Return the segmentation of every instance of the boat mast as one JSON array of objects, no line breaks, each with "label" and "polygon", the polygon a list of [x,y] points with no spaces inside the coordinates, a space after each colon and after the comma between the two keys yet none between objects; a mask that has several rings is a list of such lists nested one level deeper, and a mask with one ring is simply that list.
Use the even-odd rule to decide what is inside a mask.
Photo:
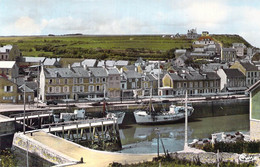
[{"label": "boat mast", "polygon": [[188,148],[187,135],[187,134],[188,128],[187,130],[188,126],[188,119],[187,104],[187,91],[186,89],[185,103],[185,139],[184,146],[184,150]]}]

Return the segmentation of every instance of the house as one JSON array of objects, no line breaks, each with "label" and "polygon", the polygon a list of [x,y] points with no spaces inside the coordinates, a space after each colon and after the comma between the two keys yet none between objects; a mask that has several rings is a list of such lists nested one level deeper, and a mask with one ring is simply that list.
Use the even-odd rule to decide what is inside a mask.
[{"label": "house", "polygon": [[17,45],[6,45],[2,47],[0,47],[0,61],[18,61],[18,62],[22,61],[22,55]]},{"label": "house", "polygon": [[42,64],[42,67],[40,75],[40,84],[39,99],[45,102],[48,100],[67,99],[73,99],[72,89],[74,88],[74,82],[78,79],[78,75],[75,73],[69,68],[44,68]]},{"label": "house", "polygon": [[234,92],[245,91],[247,89],[246,84],[246,78],[244,74],[237,69],[219,69],[217,72],[221,79],[220,87],[221,91],[226,92]]},{"label": "house", "polygon": [[223,62],[227,62],[227,63],[231,62],[235,62],[236,58],[236,50],[233,48],[222,48],[221,51],[221,61]]},{"label": "house", "polygon": [[202,36],[197,39],[199,40],[194,41],[193,44],[195,45],[199,45],[203,46],[208,45],[214,45],[215,43],[213,38],[209,36]]},{"label": "house", "polygon": [[114,66],[116,62],[112,60],[102,60],[98,61],[97,67],[104,67],[102,66],[109,67],[113,67]]},{"label": "house", "polygon": [[89,68],[90,75],[89,82],[88,90],[90,94],[89,97],[90,98],[94,98],[107,97],[108,93],[107,91],[108,85],[107,87],[108,74],[106,68],[102,67],[95,67],[93,68]]},{"label": "house", "polygon": [[121,87],[120,89],[121,83],[121,78],[119,70],[115,67],[107,67],[106,69],[108,74],[107,81],[107,96],[110,98],[120,98],[121,94]]},{"label": "house", "polygon": [[84,65],[86,65],[86,67],[96,67],[97,65],[97,60],[95,59],[85,59],[85,60],[81,62],[82,67]]},{"label": "house", "polygon": [[124,66],[125,66],[129,65],[129,61],[123,60],[120,60],[116,61],[114,65],[119,69],[123,67]]},{"label": "house", "polygon": [[146,61],[144,60],[140,57],[139,57],[134,64],[136,67],[139,66],[145,66],[146,65]]},{"label": "house", "polygon": [[167,73],[163,78],[163,87],[159,89],[160,95],[173,95],[175,95],[173,96],[180,95],[184,95],[187,89],[189,95],[195,95],[211,93],[215,93],[220,91],[220,77],[214,72],[206,72],[200,73],[196,71],[182,70],[184,71],[177,71],[173,73]]},{"label": "house", "polygon": [[174,53],[176,58],[177,58],[182,55],[186,53],[188,51],[185,49],[176,49]]},{"label": "house", "polygon": [[[142,75],[139,73],[135,71],[131,70],[127,71],[122,71],[121,75],[122,81],[123,82],[127,83],[125,84],[120,84],[122,85],[123,97],[126,98],[133,98],[133,96],[141,95],[142,93],[141,89],[142,87]],[[125,87],[126,86],[126,89]]]},{"label": "house", "polygon": [[244,43],[233,43],[232,45],[232,49],[233,47],[236,51],[237,56],[240,57],[244,56],[244,50],[246,49],[246,45],[245,47]]},{"label": "house", "polygon": [[185,61],[188,60],[188,56],[187,58],[186,54],[183,54],[177,58],[176,59],[173,64],[176,66],[185,66]]},{"label": "house", "polygon": [[61,66],[60,62],[61,58],[45,58],[43,62],[42,62],[45,67],[48,68],[57,68],[61,67]]},{"label": "house", "polygon": [[150,93],[152,93],[152,95],[157,95],[158,93],[158,81],[155,77],[154,75],[147,73],[145,73],[142,77],[142,95],[145,96],[150,96]]},{"label": "house", "polygon": [[229,67],[227,63],[209,63],[207,64],[201,64],[203,65],[199,68],[203,71],[208,72],[215,72],[219,69],[228,69]]},{"label": "house", "polygon": [[196,29],[190,29],[192,30],[188,30],[187,34],[187,38],[190,39],[194,39],[198,38],[199,34],[198,36],[197,31]]},{"label": "house", "polygon": [[19,76],[19,70],[18,66],[17,66],[15,61],[0,61],[0,76],[2,76],[9,79],[16,78]]},{"label": "house", "polygon": [[250,123],[250,139],[253,140],[260,140],[260,102],[260,80],[259,80],[246,91],[250,92],[250,117],[249,115]]},{"label": "house", "polygon": [[[23,103],[24,101],[24,84],[21,86],[20,87],[15,83],[8,79],[4,77],[0,76],[0,103]],[[25,95],[25,103],[33,101],[34,97],[34,92],[26,86],[25,85],[26,90]]]},{"label": "house", "polygon": [[241,62],[237,61],[229,68],[236,69],[237,69],[243,73],[246,77],[246,86],[250,87],[252,85],[257,82],[260,78],[260,71],[257,66],[256,66],[253,64],[249,62]]}]

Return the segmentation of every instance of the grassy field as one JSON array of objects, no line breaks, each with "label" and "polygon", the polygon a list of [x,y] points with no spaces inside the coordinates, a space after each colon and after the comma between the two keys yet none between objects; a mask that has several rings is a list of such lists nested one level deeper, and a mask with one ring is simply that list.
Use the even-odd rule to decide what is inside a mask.
[{"label": "grassy field", "polygon": [[[171,49],[176,49],[191,48],[193,40],[182,38],[175,39],[167,38],[163,38],[160,36],[147,36],[87,36],[39,36],[17,37],[0,37],[0,45],[13,44],[18,45],[24,56],[34,56],[38,57],[42,56],[49,57],[76,58],[85,58],[108,59],[113,59],[117,60],[119,59],[130,60],[135,60],[139,57],[142,57],[148,59],[164,60],[172,57],[173,56],[166,53]],[[250,45],[244,39],[239,36],[233,35],[229,36],[223,35],[218,35],[213,37],[222,42],[224,46],[228,46],[234,42],[243,42],[247,45]]]}]

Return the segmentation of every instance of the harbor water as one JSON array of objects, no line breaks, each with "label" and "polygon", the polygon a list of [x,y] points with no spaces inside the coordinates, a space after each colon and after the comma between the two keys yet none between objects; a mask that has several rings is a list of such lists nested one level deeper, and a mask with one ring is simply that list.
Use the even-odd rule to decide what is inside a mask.
[{"label": "harbor water", "polygon": [[[134,123],[129,124],[121,126],[120,131],[120,135],[123,148],[120,152],[125,153],[157,153],[157,140],[158,136],[162,139],[162,143],[163,143],[166,151],[173,152],[183,150],[184,144],[184,121],[179,121],[181,122],[163,125],[138,125]],[[195,139],[201,139],[210,137],[212,133],[223,132],[236,132],[238,131],[248,133],[249,129],[249,114],[242,114],[240,115],[233,115],[212,117],[200,118],[196,118],[189,120],[188,127],[188,142],[192,142],[194,138]],[[163,148],[160,140],[160,152],[163,153]],[[158,134],[158,131],[154,130],[158,128],[159,130],[159,135]]]}]

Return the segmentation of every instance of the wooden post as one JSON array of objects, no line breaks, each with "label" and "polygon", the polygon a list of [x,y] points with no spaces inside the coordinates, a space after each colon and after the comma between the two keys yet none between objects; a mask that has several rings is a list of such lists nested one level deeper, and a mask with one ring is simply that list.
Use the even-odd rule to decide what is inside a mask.
[{"label": "wooden post", "polygon": [[102,128],[101,126],[102,134],[102,139],[104,142],[104,131],[103,127],[104,129],[103,125],[103,121],[101,122],[102,124]]},{"label": "wooden post", "polygon": [[80,136],[81,140],[82,140],[84,132],[84,130],[85,129],[81,128]]},{"label": "wooden post", "polygon": [[50,112],[49,114],[49,123],[51,123]]},{"label": "wooden post", "polygon": [[42,128],[41,127],[40,117],[38,113],[38,129]]},{"label": "wooden post", "polygon": [[79,143],[78,128],[78,122],[76,125],[76,129],[77,139],[77,143]]},{"label": "wooden post", "polygon": [[51,126],[49,124],[49,134],[51,131]]},{"label": "wooden post", "polygon": [[68,139],[70,139],[70,130],[68,130]]},{"label": "wooden post", "polygon": [[62,127],[62,138],[64,138],[64,124]]},{"label": "wooden post", "polygon": [[91,140],[92,140],[92,136],[91,123],[89,123],[89,131],[90,137],[89,135],[90,139]]}]

